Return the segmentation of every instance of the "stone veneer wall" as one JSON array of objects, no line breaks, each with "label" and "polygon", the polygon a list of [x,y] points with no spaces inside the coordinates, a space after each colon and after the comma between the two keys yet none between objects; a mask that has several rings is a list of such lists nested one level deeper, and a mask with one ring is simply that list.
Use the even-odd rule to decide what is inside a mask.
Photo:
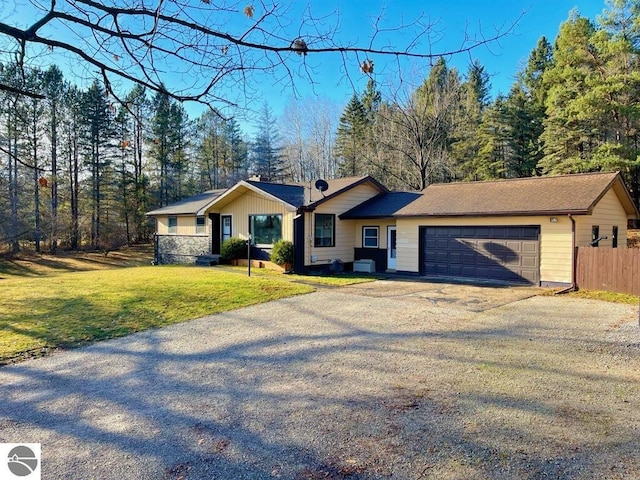
[{"label": "stone veneer wall", "polygon": [[157,235],[156,240],[157,243],[156,248],[157,256],[156,261],[160,264],[187,264],[196,262],[197,256],[211,254],[211,240],[210,236],[171,235]]}]

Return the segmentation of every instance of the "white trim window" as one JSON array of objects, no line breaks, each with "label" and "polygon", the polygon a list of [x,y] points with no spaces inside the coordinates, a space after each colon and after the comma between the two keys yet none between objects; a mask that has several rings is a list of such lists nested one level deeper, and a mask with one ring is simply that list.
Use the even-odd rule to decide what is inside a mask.
[{"label": "white trim window", "polygon": [[232,237],[232,215],[221,215],[221,238],[222,242],[226,241]]},{"label": "white trim window", "polygon": [[167,226],[168,230],[167,230],[169,234],[176,234],[177,232],[177,225],[178,221],[176,216],[170,216],[168,217]]},{"label": "white trim window", "polygon": [[363,229],[363,237],[362,244],[363,248],[379,248],[379,227],[375,226],[364,226]]},{"label": "white trim window", "polygon": [[206,221],[204,216],[197,216],[196,219],[196,226],[195,228],[196,234],[202,234],[206,232]]}]

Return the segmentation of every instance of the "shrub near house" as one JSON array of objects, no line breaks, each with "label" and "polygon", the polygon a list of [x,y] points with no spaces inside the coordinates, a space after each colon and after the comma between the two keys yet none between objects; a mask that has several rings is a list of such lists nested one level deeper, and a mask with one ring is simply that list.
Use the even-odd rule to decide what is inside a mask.
[{"label": "shrub near house", "polygon": [[293,263],[294,257],[294,246],[292,242],[285,240],[279,240],[273,244],[273,247],[270,256],[270,260],[274,263],[285,268],[285,271],[289,271]]},{"label": "shrub near house", "polygon": [[242,239],[236,238],[231,238],[226,240],[222,244],[220,253],[222,259],[226,261],[231,261],[241,259],[247,259],[247,254],[248,246],[247,241]]}]

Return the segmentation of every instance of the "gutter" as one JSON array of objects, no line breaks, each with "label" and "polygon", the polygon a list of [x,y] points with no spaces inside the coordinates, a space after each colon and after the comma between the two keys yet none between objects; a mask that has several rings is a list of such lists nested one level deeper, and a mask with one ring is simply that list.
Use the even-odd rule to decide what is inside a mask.
[{"label": "gutter", "polygon": [[572,215],[573,214],[568,214],[568,218],[572,221],[572,255],[571,268],[572,272],[571,281],[572,282],[570,286],[560,291],[556,292],[557,295],[562,294],[577,290],[577,283],[576,278],[577,274],[576,233],[576,224],[575,220]]}]

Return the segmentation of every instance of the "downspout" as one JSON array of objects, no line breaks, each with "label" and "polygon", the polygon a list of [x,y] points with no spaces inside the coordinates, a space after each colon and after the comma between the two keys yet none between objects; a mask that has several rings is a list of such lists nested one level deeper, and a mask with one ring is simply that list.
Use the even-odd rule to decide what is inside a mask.
[{"label": "downspout", "polygon": [[577,275],[577,261],[576,238],[576,225],[575,220],[571,214],[568,214],[568,218],[572,221],[572,239],[571,272],[571,285],[563,290],[556,292],[556,294],[561,294],[570,292],[576,290],[577,283],[576,279]]}]

